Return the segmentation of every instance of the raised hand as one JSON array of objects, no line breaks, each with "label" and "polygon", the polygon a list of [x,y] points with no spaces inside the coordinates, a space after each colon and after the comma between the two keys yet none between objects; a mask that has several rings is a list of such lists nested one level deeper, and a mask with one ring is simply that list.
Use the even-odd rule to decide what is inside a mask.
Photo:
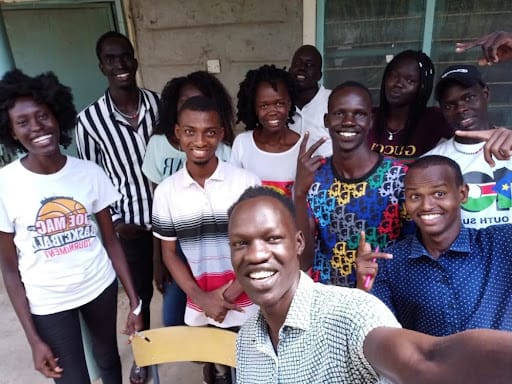
[{"label": "raised hand", "polygon": [[484,147],[484,160],[494,168],[495,164],[493,157],[499,160],[510,160],[512,153],[512,130],[500,126],[499,128],[493,129],[474,131],[466,131],[458,130],[454,132],[456,136],[481,140],[486,141]]},{"label": "raised hand", "polygon": [[469,49],[479,46],[481,47],[483,53],[483,57],[479,58],[478,63],[480,65],[491,65],[495,63],[512,60],[512,33],[503,31],[497,31],[472,41],[461,43],[456,43],[456,52],[463,52]]},{"label": "raised hand", "polygon": [[296,196],[297,195],[306,195],[313,182],[315,171],[322,165],[325,160],[325,158],[319,155],[313,156],[313,153],[325,142],[326,138],[324,137],[315,142],[310,148],[306,150],[309,136],[309,132],[306,132],[301,143],[297,160],[297,165],[296,178],[294,186]]},{"label": "raised hand", "polygon": [[366,242],[364,231],[361,231],[356,261],[357,281],[357,287],[367,292],[371,290],[376,276],[378,272],[378,265],[376,261],[377,258],[386,259],[392,259],[392,254],[375,251],[372,251],[370,244]]}]

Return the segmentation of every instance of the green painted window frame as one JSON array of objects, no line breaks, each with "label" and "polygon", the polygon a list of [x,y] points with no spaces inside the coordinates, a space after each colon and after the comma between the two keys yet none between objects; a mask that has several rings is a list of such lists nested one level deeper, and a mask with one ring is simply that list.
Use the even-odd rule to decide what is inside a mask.
[{"label": "green painted window frame", "polygon": [[100,0],[102,1],[94,0],[41,0],[37,1],[29,1],[18,3],[1,3],[0,9],[13,9],[36,8],[60,8],[64,7],[71,8],[78,8],[82,5],[86,4],[93,7],[95,3],[100,7],[104,4],[111,4],[114,17],[115,29],[121,33],[125,34],[127,33],[127,29],[125,21],[125,17],[123,9],[122,0]]}]

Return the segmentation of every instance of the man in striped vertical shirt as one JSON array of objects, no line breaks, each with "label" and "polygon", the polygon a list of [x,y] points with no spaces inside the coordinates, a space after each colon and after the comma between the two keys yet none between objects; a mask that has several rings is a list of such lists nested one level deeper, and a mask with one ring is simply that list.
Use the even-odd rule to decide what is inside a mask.
[{"label": "man in striped vertical shirt", "polygon": [[[109,86],[104,95],[86,108],[79,114],[76,129],[76,137],[79,157],[95,162],[102,167],[123,197],[111,207],[113,222],[124,250],[137,291],[140,297],[145,330],[150,327],[150,316],[149,307],[153,292],[151,213],[152,193],[150,182],[143,174],[141,169],[147,143],[158,118],[158,98],[157,93],[137,87],[135,76],[139,64],[134,56],[134,49],[127,37],[116,32],[107,32],[98,39],[96,47],[100,70],[107,77]],[[129,381],[136,384],[144,382],[146,377],[145,368],[133,366]]]}]

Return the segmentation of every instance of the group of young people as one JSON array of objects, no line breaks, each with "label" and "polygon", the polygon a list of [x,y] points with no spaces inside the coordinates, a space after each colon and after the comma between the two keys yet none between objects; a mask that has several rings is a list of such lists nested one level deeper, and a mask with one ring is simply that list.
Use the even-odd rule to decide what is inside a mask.
[{"label": "group of young people", "polygon": [[[510,262],[493,264],[495,254],[508,254],[507,227],[466,233],[461,226],[460,204],[467,202],[467,189],[457,164],[438,156],[424,158],[408,168],[396,158],[415,158],[434,148],[440,139],[458,135],[451,145],[462,154],[481,155],[494,171],[494,161],[508,161],[512,152],[512,137],[507,129],[492,129],[486,116],[489,91],[475,67],[461,66],[445,70],[435,90],[441,109],[426,106],[433,88],[433,66],[427,55],[409,50],[398,55],[387,65],[382,83],[380,108],[374,109],[370,91],[361,83],[345,82],[330,92],[319,85],[323,58],[312,45],[296,50],[289,71],[268,64],[247,72],[239,88],[236,118],[247,130],[235,137],[233,130],[234,113],[228,92],[214,76],[202,71],[171,80],[159,95],[138,87],[134,78],[138,66],[130,40],[116,31],[99,37],[95,51],[109,86],[104,95],[76,116],[70,91],[51,73],[30,77],[17,70],[8,72],[0,82],[0,137],[3,144],[27,153],[0,171],[0,258],[6,289],[30,343],[36,368],[59,383],[89,383],[81,338],[79,314],[83,317],[92,336],[93,352],[104,383],[122,383],[115,327],[118,276],[131,301],[125,332],[131,335],[150,326],[149,306],[153,293],[153,279],[164,296],[163,325],[215,326],[239,331],[237,382],[375,382],[380,378],[399,382],[478,382],[485,379],[505,384],[511,375],[511,334],[497,331],[459,332],[469,328],[509,329],[512,296],[505,278]],[[428,268],[442,298],[447,323],[457,320],[440,339],[413,331],[434,335],[440,318],[420,328],[399,313],[414,317],[422,313],[418,303]],[[458,48],[482,45],[488,63],[512,58],[512,35],[502,32]],[[475,320],[459,319],[460,294],[468,280],[476,282],[464,293],[477,302]],[[205,365],[204,382],[218,384],[233,381],[226,367]],[[445,265],[446,253],[479,255],[457,276],[462,259],[453,260],[454,266]],[[69,130],[75,127],[79,158],[63,155],[59,146],[70,144]],[[146,368],[132,364],[130,382],[137,384],[147,381]],[[405,243],[396,241],[406,235],[419,255],[398,257]],[[415,273],[405,272],[412,257],[423,263]],[[363,289],[344,289],[315,283],[300,268],[322,283]],[[377,251],[394,244],[396,256]],[[497,245],[486,254],[482,248],[494,240]],[[461,149],[476,140],[480,149]],[[396,276],[404,274],[400,287],[394,288]],[[384,304],[362,290],[373,292]]]}]

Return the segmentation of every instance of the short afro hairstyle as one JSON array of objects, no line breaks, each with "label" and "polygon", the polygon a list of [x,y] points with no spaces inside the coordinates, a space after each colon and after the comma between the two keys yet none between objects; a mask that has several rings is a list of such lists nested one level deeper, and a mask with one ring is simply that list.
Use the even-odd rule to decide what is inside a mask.
[{"label": "short afro hairstyle", "polygon": [[31,97],[36,103],[46,105],[53,114],[58,123],[60,131],[60,144],[66,148],[72,141],[72,131],[75,125],[77,112],[73,103],[73,98],[70,88],[61,84],[56,76],[53,72],[48,72],[32,77],[28,76],[18,69],[14,69],[6,73],[0,81],[0,142],[6,147],[11,150],[20,150],[25,153],[26,150],[21,143],[13,138],[9,115],[9,111],[15,104],[18,98],[25,97]]},{"label": "short afro hairstyle", "polygon": [[205,71],[198,71],[190,73],[186,76],[174,78],[167,83],[163,89],[161,94],[159,106],[159,121],[152,134],[162,135],[164,134],[169,138],[175,137],[174,127],[177,122],[178,114],[178,102],[182,88],[188,85],[197,88],[204,96],[213,100],[217,107],[224,130],[224,137],[223,142],[228,145],[232,145],[234,138],[233,126],[234,114],[231,98],[222,83],[213,75]]},{"label": "short afro hairstyle", "polygon": [[277,91],[278,82],[282,82],[285,86],[288,92],[291,104],[288,116],[287,123],[293,123],[293,117],[296,107],[296,88],[291,74],[284,69],[278,68],[274,65],[264,65],[254,70],[249,70],[246,74],[245,78],[239,85],[237,108],[237,123],[241,122],[245,124],[245,130],[253,130],[258,127],[259,123],[255,107],[255,101],[257,89],[260,84],[265,82],[271,85],[273,89]]},{"label": "short afro hairstyle", "polygon": [[349,88],[358,88],[362,90],[368,95],[370,103],[371,106],[372,104],[372,95],[370,91],[366,86],[359,82],[355,81],[347,81],[340,84],[333,89],[330,94],[328,99],[328,103],[330,103],[334,94],[344,89]]},{"label": "short afro hairstyle", "polygon": [[284,206],[289,213],[293,219],[296,226],[296,211],[295,206],[293,202],[290,198],[274,189],[269,187],[263,186],[254,186],[248,188],[242,193],[238,199],[228,210],[228,218],[230,218],[232,214],[234,209],[241,203],[248,200],[255,198],[262,197],[269,197],[274,199]]},{"label": "short afro hairstyle", "polygon": [[214,112],[218,114],[220,119],[219,111],[215,102],[211,99],[205,96],[200,95],[194,96],[187,99],[180,108],[178,112],[178,122],[181,115],[186,110],[198,112]]},{"label": "short afro hairstyle", "polygon": [[409,174],[411,170],[418,169],[426,169],[430,167],[437,166],[447,166],[452,170],[455,182],[458,187],[464,184],[463,176],[459,164],[452,159],[451,158],[439,155],[428,155],[417,159],[408,165],[408,170],[405,179],[405,183],[407,186],[407,174]]},{"label": "short afro hairstyle", "polygon": [[129,39],[124,35],[116,31],[108,31],[99,37],[96,43],[96,54],[99,61],[101,62],[101,52],[102,46],[105,41],[106,40],[110,38],[116,38],[124,40],[127,42],[130,48],[131,53],[134,57],[134,53],[135,54],[133,45]]}]

